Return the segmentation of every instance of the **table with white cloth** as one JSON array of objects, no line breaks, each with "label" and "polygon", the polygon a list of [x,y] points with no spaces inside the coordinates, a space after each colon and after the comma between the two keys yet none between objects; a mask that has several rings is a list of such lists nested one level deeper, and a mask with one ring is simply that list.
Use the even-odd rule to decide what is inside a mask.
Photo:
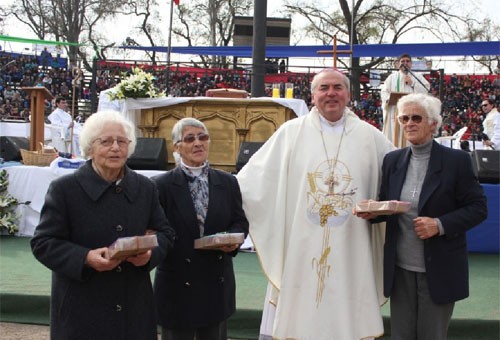
[{"label": "table with white cloth", "polygon": [[[14,166],[5,168],[8,174],[9,185],[8,190],[9,194],[16,198],[21,202],[30,201],[30,205],[20,205],[16,208],[16,212],[19,216],[18,225],[19,227],[18,236],[32,236],[36,227],[39,223],[40,213],[45,200],[45,195],[52,180],[67,173],[74,171],[69,169],[60,169],[57,172],[49,167],[25,166]],[[151,177],[163,173],[163,171],[149,170],[141,170],[137,172],[147,177]]]},{"label": "table with white cloth", "polygon": [[[9,136],[30,138],[30,126],[31,126],[30,122],[20,121],[14,121],[0,121],[0,136]],[[50,130],[46,127],[44,131],[45,140],[49,140],[51,136]]]},{"label": "table with white cloth", "polygon": [[170,166],[174,165],[173,146],[171,138],[172,128],[176,122],[183,118],[188,117],[196,118],[205,124],[210,134],[210,150],[208,159],[212,167],[227,171],[234,172],[241,145],[245,143],[264,143],[285,121],[308,114],[309,110],[305,102],[300,99],[272,98],[268,97],[252,98],[181,97],[170,97],[147,99],[132,99],[109,101],[108,94],[104,91],[100,94],[99,111],[109,109],[121,112],[124,116],[136,126],[136,131],[138,136],[149,138],[165,138],[167,150],[167,161]]}]

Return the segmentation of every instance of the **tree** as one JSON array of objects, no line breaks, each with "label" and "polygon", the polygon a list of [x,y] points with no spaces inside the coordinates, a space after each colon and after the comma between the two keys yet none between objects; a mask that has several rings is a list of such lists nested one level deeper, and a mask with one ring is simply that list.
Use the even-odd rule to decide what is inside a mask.
[{"label": "tree", "polygon": [[[500,40],[500,26],[487,17],[482,21],[472,21],[468,23],[465,34],[461,35],[459,40],[466,41],[496,41]],[[490,74],[499,73],[500,69],[500,58],[499,54],[494,56],[472,56],[472,59],[477,62],[481,65],[488,69]]]},{"label": "tree", "polygon": [[[11,5],[3,7],[1,11],[4,18],[12,16],[22,23],[26,25],[36,34],[39,39],[50,39],[51,40],[84,43],[91,43],[96,51],[100,50],[99,46],[104,45],[101,38],[95,31],[96,25],[106,18],[115,16],[118,10],[124,3],[118,0],[22,0],[16,1]],[[87,67],[91,69],[85,57],[85,52],[76,46],[67,46],[67,53],[71,63],[75,66],[78,59],[83,60]]]},{"label": "tree", "polygon": [[[404,2],[398,1],[377,0],[373,1],[361,0],[352,1],[344,0],[338,0],[338,7],[332,10],[331,4],[326,10],[321,8],[309,1],[301,0],[288,0],[284,6],[286,14],[304,17],[307,21],[306,30],[309,36],[315,38],[325,44],[332,44],[332,39],[335,34],[339,42],[345,44],[376,44],[389,43],[394,44],[411,33],[423,36],[431,36],[441,41],[461,30],[464,25],[471,21],[469,14],[453,15],[454,8],[462,8],[459,3],[455,2],[420,0],[412,0]],[[384,62],[384,57],[366,59],[352,58],[351,72],[352,80],[352,97],[359,100],[360,92],[360,84],[359,80],[363,71],[368,70]],[[340,62],[346,67],[350,67],[343,58]],[[354,7],[350,6],[351,2],[355,3]]]},{"label": "tree", "polygon": [[[190,1],[181,1],[178,7],[175,21],[176,25],[173,26],[172,33],[180,39],[185,41],[188,46],[201,45],[209,44],[211,46],[228,46],[231,41],[234,30],[234,17],[241,15],[249,15],[250,9],[253,8],[253,0],[194,0]],[[227,65],[226,58],[217,56],[210,57],[204,56],[200,56],[206,68],[211,64]]]}]

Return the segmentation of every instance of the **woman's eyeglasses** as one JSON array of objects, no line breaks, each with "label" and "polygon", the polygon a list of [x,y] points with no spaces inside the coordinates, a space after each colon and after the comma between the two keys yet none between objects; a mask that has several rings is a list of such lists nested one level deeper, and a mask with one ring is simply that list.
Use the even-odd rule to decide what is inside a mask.
[{"label": "woman's eyeglasses", "polygon": [[182,138],[182,142],[189,144],[189,143],[193,143],[196,139],[200,141],[208,141],[209,139],[209,135],[204,133],[200,133],[196,135],[192,134],[188,134]]},{"label": "woman's eyeglasses", "polygon": [[419,115],[410,115],[412,116],[406,115],[402,115],[398,116],[398,119],[401,124],[407,124],[410,120],[415,123],[421,123],[423,119],[423,116]]},{"label": "woman's eyeglasses", "polygon": [[131,141],[125,137],[115,137],[117,138],[109,137],[102,137],[94,140],[94,142],[98,141],[99,142],[101,146],[108,147],[112,146],[116,140],[119,147],[123,147],[128,146]]}]

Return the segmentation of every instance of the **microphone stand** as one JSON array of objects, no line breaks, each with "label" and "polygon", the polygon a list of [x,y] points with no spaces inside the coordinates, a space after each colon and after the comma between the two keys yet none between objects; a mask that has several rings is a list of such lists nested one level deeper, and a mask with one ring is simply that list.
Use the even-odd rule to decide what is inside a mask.
[{"label": "microphone stand", "polygon": [[417,80],[419,83],[427,92],[428,93],[430,92],[430,88],[429,90],[426,85],[417,77],[416,76],[407,66],[403,65],[402,65],[404,72],[408,72],[409,74],[413,76],[413,78]]}]

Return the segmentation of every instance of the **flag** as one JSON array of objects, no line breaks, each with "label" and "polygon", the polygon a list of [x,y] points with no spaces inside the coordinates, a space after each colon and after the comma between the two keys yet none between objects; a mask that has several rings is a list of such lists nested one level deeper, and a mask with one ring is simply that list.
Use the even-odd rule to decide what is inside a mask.
[{"label": "flag", "polygon": [[173,2],[177,5],[179,5],[180,0],[173,0]]}]

